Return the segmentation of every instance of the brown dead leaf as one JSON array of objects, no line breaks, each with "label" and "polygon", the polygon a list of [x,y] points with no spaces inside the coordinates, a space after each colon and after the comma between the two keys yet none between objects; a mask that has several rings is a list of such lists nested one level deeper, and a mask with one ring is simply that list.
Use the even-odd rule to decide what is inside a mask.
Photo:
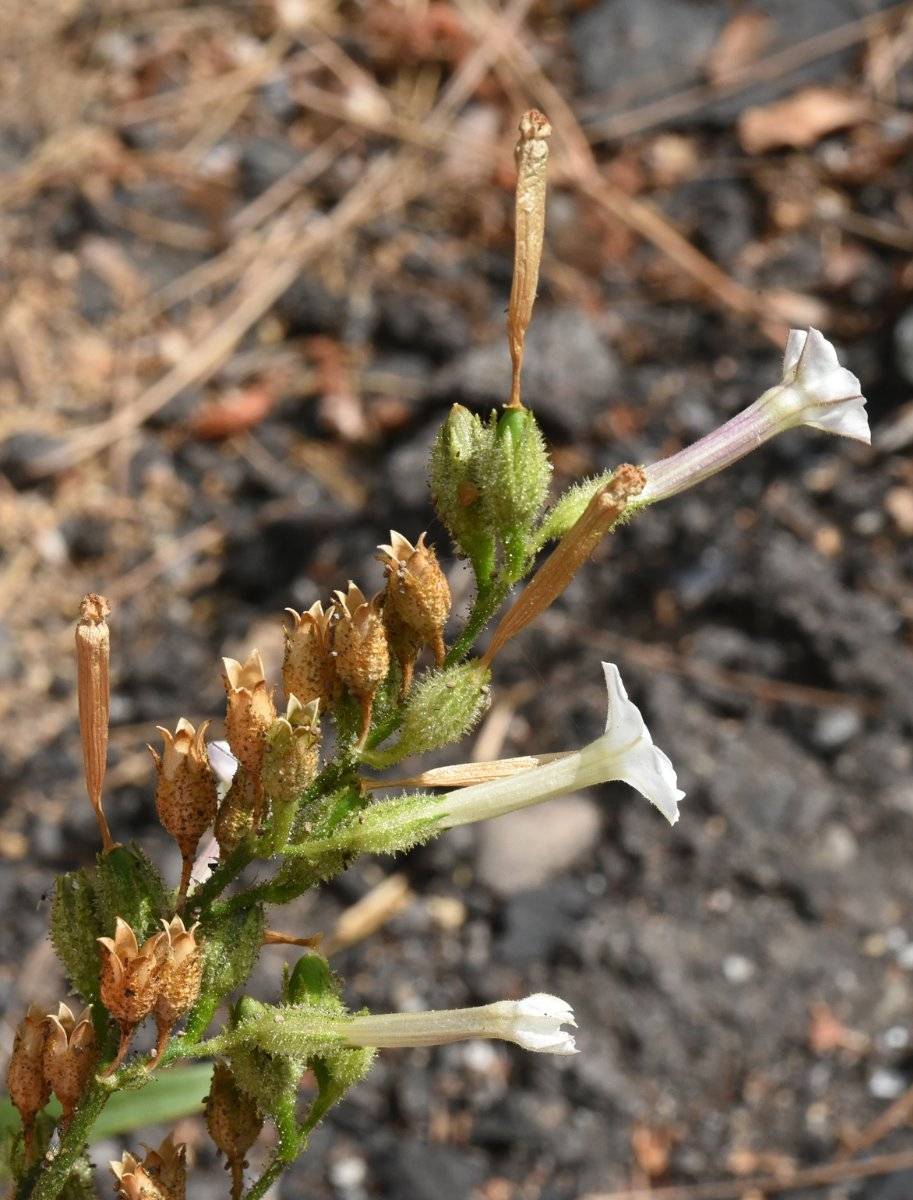
[{"label": "brown dead leaf", "polygon": [[866,121],[871,112],[869,101],[864,97],[828,87],[807,87],[782,101],[746,110],[738,120],[738,132],[741,143],[747,154],[758,154],[773,148],[783,147],[802,148],[810,146],[834,131]]},{"label": "brown dead leaf", "polygon": [[630,1138],[632,1148],[637,1164],[647,1177],[652,1179],[664,1175],[668,1168],[670,1153],[677,1138],[671,1129],[652,1127],[644,1123],[636,1123],[632,1128]]},{"label": "brown dead leaf", "polygon": [[735,14],[727,23],[709,54],[705,66],[705,73],[712,84],[717,85],[725,82],[739,70],[756,60],[767,46],[770,36],[770,17],[758,10],[747,10]]},{"label": "brown dead leaf", "polygon": [[836,1050],[846,1050],[857,1054],[863,1052],[868,1045],[868,1039],[865,1034],[849,1029],[826,1003],[822,1002],[814,1005],[811,1010],[808,1031],[809,1046],[813,1053],[820,1055],[830,1053]]},{"label": "brown dead leaf", "polygon": [[192,436],[201,440],[219,440],[243,433],[259,424],[271,411],[275,402],[275,397],[271,390],[262,384],[256,384],[233,392],[217,400],[202,405],[190,420],[189,430]]}]

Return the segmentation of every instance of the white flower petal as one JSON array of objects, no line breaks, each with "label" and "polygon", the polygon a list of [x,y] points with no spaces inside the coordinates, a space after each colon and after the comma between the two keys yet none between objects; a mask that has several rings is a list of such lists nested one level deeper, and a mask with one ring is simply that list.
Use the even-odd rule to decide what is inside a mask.
[{"label": "white flower petal", "polygon": [[679,819],[678,803],[686,794],[678,788],[676,772],[667,755],[655,745],[640,711],[628,696],[616,665],[603,662],[608,698],[608,709],[604,740],[607,748],[616,758],[614,777],[628,783],[655,805],[672,825]]},{"label": "white flower petal", "polygon": [[536,994],[519,1001],[505,1003],[501,1008],[508,1022],[508,1035],[515,1043],[528,1050],[536,1052],[567,1055],[577,1053],[574,1036],[562,1029],[562,1025],[568,1024],[576,1028],[572,1007],[565,1000],[546,994]]},{"label": "white flower petal", "polygon": [[871,444],[871,435],[864,400],[861,396],[823,412],[814,419],[807,420],[805,424],[823,431],[861,441],[865,444]]},{"label": "white flower petal", "polygon": [[672,825],[679,820],[679,803],[686,794],[678,788],[676,772],[667,755],[652,743],[642,742],[624,755],[620,768],[620,778],[638,791],[650,801]]},{"label": "white flower petal", "polygon": [[211,766],[219,782],[226,790],[231,783],[238,767],[238,761],[232,753],[226,741],[212,741],[207,744],[207,752]]},{"label": "white flower petal", "polygon": [[870,444],[871,438],[860,381],[852,372],[840,365],[835,347],[815,328],[806,332],[790,330],[784,361],[783,386],[771,403],[782,412],[792,414],[790,424],[799,423]]},{"label": "white flower petal", "polygon": [[793,329],[789,333],[784,353],[783,366],[783,372],[784,376],[796,368],[806,342],[806,331]]},{"label": "white flower petal", "polygon": [[[798,364],[798,373],[812,377],[826,374],[835,369],[841,369],[836,350],[818,329],[810,328],[804,335],[804,342]],[[802,335],[802,331],[790,331],[790,336],[794,333]]]}]

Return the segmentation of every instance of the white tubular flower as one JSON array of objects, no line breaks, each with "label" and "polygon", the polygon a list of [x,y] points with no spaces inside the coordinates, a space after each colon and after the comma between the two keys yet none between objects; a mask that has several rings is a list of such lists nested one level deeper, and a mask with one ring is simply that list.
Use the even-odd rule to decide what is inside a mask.
[{"label": "white tubular flower", "polygon": [[772,402],[789,425],[803,424],[828,432],[870,444],[871,438],[860,381],[848,370],[840,366],[834,346],[815,328],[807,331],[790,330],[784,355],[782,384]]},{"label": "white tubular flower", "polygon": [[619,780],[628,783],[655,805],[672,825],[679,819],[678,803],[685,795],[677,786],[676,772],[669,759],[654,743],[639,710],[628,697],[617,666],[603,662],[608,698],[608,711],[604,734],[581,750],[563,755],[548,763],[510,776],[460,789],[436,799],[439,827],[446,828],[491,818],[567,793],[600,783]]},{"label": "white tubular flower", "polygon": [[509,1041],[533,1052],[566,1055],[578,1053],[574,1037],[561,1027],[567,1025],[576,1028],[573,1010],[563,999],[546,994],[537,994],[518,1001],[501,1001],[481,1007],[435,1011],[357,1016],[339,1024],[339,1030],[346,1045],[381,1048],[399,1048],[438,1045],[474,1039],[495,1039]]},{"label": "white tubular flower", "polygon": [[675,495],[724,469],[777,434],[801,424],[870,444],[871,438],[860,382],[849,370],[840,366],[834,346],[817,330],[791,330],[785,348],[782,381],[718,429],[673,456],[645,468],[646,486],[631,505],[643,506]]}]

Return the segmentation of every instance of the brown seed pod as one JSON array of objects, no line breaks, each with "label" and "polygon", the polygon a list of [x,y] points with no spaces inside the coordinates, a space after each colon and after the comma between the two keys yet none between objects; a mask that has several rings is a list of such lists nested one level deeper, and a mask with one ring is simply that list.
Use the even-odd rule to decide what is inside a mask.
[{"label": "brown seed pod", "polygon": [[218,1060],[215,1065],[205,1111],[206,1124],[214,1143],[226,1155],[226,1165],[232,1174],[232,1195],[234,1200],[241,1195],[246,1154],[258,1137],[263,1125],[263,1116],[255,1101],[238,1087],[233,1074],[227,1064]]},{"label": "brown seed pod", "polygon": [[196,924],[188,930],[180,917],[175,916],[170,922],[164,922],[166,945],[160,973],[160,987],[153,1010],[158,1033],[156,1064],[160,1060],[175,1024],[188,1012],[199,995],[204,963],[202,949],[195,937]]},{"label": "brown seed pod", "polygon": [[414,665],[423,645],[423,640],[413,629],[404,622],[392,606],[384,604],[383,617],[391,653],[399,664],[401,675],[400,696],[405,697],[411,689],[414,672]]},{"label": "brown seed pod", "polygon": [[101,946],[100,994],[102,1002],[121,1027],[121,1039],[116,1058],[104,1073],[109,1076],[122,1062],[137,1024],[152,1012],[161,986],[163,957],[167,945],[165,932],[153,935],[140,947],[131,926],[117,917],[114,938],[104,937],[97,939]]},{"label": "brown seed pod", "polygon": [[202,835],[215,819],[217,807],[217,782],[208,757],[204,740],[208,722],[204,722],[198,729],[181,717],[173,734],[163,727],[157,727],[163,738],[164,748],[162,756],[149,746],[157,771],[156,807],[162,825],[175,840],[182,855],[182,873],[178,896],[180,905],[186,895],[195,853]]},{"label": "brown seed pod", "polygon": [[11,1101],[19,1112],[22,1120],[27,1161],[31,1161],[33,1146],[33,1134],[35,1118],[50,1098],[51,1086],[45,1073],[43,1061],[45,1044],[47,1035],[46,1012],[37,1005],[31,1005],[17,1029],[9,1064],[7,1080]]},{"label": "brown seed pod", "polygon": [[232,752],[255,779],[258,775],[262,761],[266,733],[276,715],[275,705],[266,683],[260,651],[254,650],[243,664],[234,659],[224,658],[224,683],[227,697],[226,734]]},{"label": "brown seed pod", "polygon": [[85,1008],[77,1019],[67,1005],[61,1002],[57,1014],[49,1014],[46,1020],[46,1036],[43,1054],[43,1066],[45,1077],[61,1104],[63,1112],[63,1125],[67,1126],[94,1070],[98,1055],[95,1034],[91,1018],[91,1006]]},{"label": "brown seed pod", "polygon": [[170,1134],[156,1150],[148,1150],[144,1160],[139,1160],[126,1151],[120,1161],[110,1161],[110,1168],[117,1184],[119,1200],[186,1200],[186,1147],[182,1144],[175,1144]]},{"label": "brown seed pod", "polygon": [[157,1148],[148,1150],[143,1163],[146,1172],[156,1181],[166,1200],[186,1200],[186,1144],[174,1142],[173,1135],[169,1134]]},{"label": "brown seed pod", "polygon": [[443,665],[445,654],[443,630],[450,612],[452,600],[449,586],[433,549],[425,544],[425,533],[421,534],[415,545],[396,531],[391,531],[391,543],[378,547],[387,576],[385,611],[389,610],[424,643],[432,647],[438,668]]},{"label": "brown seed pod", "polygon": [[214,831],[220,850],[220,859],[224,860],[238,845],[245,836],[254,831],[257,825],[257,816],[262,807],[261,798],[262,790],[259,779],[255,780],[243,765],[239,763],[228,791],[220,804]]},{"label": "brown seed pod", "polygon": [[334,659],[332,653],[332,634],[331,623],[335,611],[333,605],[324,610],[322,603],[318,601],[302,613],[290,608],[286,609],[291,618],[291,627],[285,627],[285,652],[282,671],[286,696],[295,695],[304,707],[316,698],[324,710],[331,707],[336,683]]},{"label": "brown seed pod", "polygon": [[381,595],[377,595],[369,602],[359,588],[350,581],[347,592],[336,591],[336,595],[340,616],[334,630],[334,646],[337,674],[361,704],[362,718],[359,747],[365,742],[370,725],[374,694],[389,672],[390,659],[387,637],[381,614]]}]

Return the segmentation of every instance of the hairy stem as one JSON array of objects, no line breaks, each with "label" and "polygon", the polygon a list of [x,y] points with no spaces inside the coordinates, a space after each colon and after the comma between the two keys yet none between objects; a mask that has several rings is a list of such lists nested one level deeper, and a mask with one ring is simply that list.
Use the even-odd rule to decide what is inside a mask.
[{"label": "hairy stem", "polygon": [[22,1180],[15,1194],[15,1200],[57,1200],[67,1183],[71,1172],[81,1154],[88,1139],[91,1129],[112,1093],[110,1088],[97,1081],[93,1081],[74,1114],[67,1130],[62,1135],[56,1152],[49,1152]]}]

